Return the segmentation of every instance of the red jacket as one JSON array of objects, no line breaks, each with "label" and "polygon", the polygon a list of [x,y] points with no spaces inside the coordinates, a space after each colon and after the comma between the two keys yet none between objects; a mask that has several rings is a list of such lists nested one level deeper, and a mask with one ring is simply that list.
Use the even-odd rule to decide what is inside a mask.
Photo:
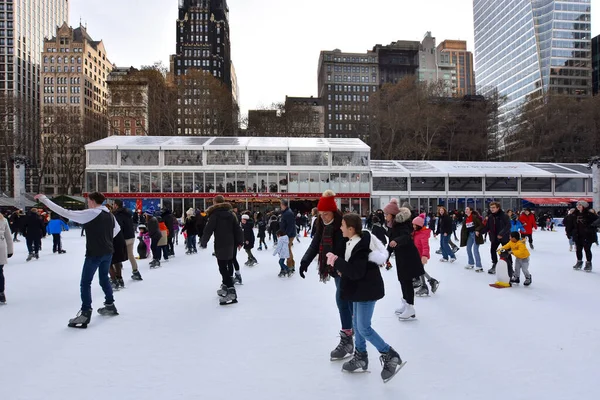
[{"label": "red jacket", "polygon": [[533,213],[531,213],[528,215],[523,212],[520,216],[519,219],[523,226],[525,230],[525,234],[532,234],[533,229],[538,227],[536,221],[536,219]]},{"label": "red jacket", "polygon": [[423,228],[413,232],[413,237],[416,248],[417,247],[420,257],[426,256],[424,257],[430,258],[430,252],[429,239],[431,235],[431,230],[427,228]]}]

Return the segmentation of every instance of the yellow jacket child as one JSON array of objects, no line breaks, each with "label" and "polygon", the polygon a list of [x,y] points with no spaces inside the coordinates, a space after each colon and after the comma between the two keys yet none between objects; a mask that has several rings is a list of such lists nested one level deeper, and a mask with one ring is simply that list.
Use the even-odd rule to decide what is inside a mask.
[{"label": "yellow jacket child", "polygon": [[519,259],[524,259],[530,257],[530,253],[527,248],[525,240],[519,240],[512,238],[506,245],[501,248],[508,251],[511,250],[514,256]]}]

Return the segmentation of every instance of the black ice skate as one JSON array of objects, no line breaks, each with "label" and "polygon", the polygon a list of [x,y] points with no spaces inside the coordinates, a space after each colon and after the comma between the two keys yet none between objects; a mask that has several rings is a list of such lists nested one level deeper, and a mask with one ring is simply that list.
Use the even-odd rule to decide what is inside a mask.
[{"label": "black ice skate", "polygon": [[91,320],[91,316],[92,312],[91,310],[85,310],[87,311],[80,310],[76,316],[75,318],[69,320],[68,327],[86,329]]},{"label": "black ice skate", "polygon": [[118,286],[123,289],[125,288],[124,281],[122,278],[118,278],[117,281]]},{"label": "black ice skate", "polygon": [[150,269],[155,269],[160,267],[161,265],[160,261],[156,260],[152,260],[149,264]]},{"label": "black ice skate", "polygon": [[66,251],[61,249],[61,250],[58,251],[59,254],[65,254],[66,252]]},{"label": "black ice skate", "polygon": [[415,293],[417,296],[422,297],[429,296],[429,291],[427,285],[422,285]]},{"label": "black ice skate", "polygon": [[97,311],[100,315],[107,316],[114,316],[119,315],[114,303],[110,303],[110,304],[105,302],[103,307],[98,309]]},{"label": "black ice skate", "polygon": [[293,268],[289,269],[288,268],[287,274],[288,279],[290,277],[292,277],[295,272],[295,269]]},{"label": "black ice skate", "polygon": [[262,251],[262,247],[258,247],[257,249],[258,251]]},{"label": "black ice skate", "polygon": [[117,280],[115,279],[111,279],[110,282],[111,286],[114,292],[119,290],[119,284]]},{"label": "black ice skate", "polygon": [[227,294],[227,286],[223,284],[219,287],[221,288],[217,290],[217,295],[221,297],[225,297]]},{"label": "black ice skate", "polygon": [[0,292],[0,304],[2,304],[2,305],[6,304],[6,297],[4,292]]},{"label": "black ice skate", "polygon": [[392,379],[398,372],[406,363],[402,361],[399,354],[391,347],[387,353],[381,353],[380,360],[383,367],[381,374],[381,377],[384,383],[385,383]]},{"label": "black ice skate", "polygon": [[488,274],[491,274],[492,275],[496,273],[496,266],[495,262],[489,270],[488,269]]},{"label": "black ice skate", "polygon": [[421,286],[421,282],[420,278],[413,278],[413,288],[416,289],[420,288]]},{"label": "black ice skate", "polygon": [[39,259],[39,254],[37,251],[34,255],[35,258],[38,259]]},{"label": "black ice skate", "polygon": [[133,271],[131,278],[134,280],[141,281],[143,280],[141,275],[139,271],[140,270],[135,270],[137,271]]},{"label": "black ice skate", "polygon": [[428,281],[431,287],[431,292],[435,294],[439,286],[439,281],[433,278],[432,278]]},{"label": "black ice skate", "polygon": [[233,280],[234,284],[242,285],[242,277],[240,272],[236,272],[234,278],[233,276]]},{"label": "black ice skate", "polygon": [[354,347],[353,336],[348,334],[344,331],[340,331],[340,342],[336,348],[330,353],[330,360],[333,361],[341,360],[351,355],[354,351]]},{"label": "black ice skate", "polygon": [[33,253],[29,253],[27,258],[26,259],[27,262],[33,259],[34,256]]},{"label": "black ice skate", "polygon": [[452,249],[453,253],[457,253],[460,249],[459,247],[453,247]]},{"label": "black ice skate", "polygon": [[227,291],[227,295],[219,299],[219,304],[223,306],[224,305],[228,305],[237,303],[237,296],[235,288],[228,288]]},{"label": "black ice skate", "polygon": [[440,249],[439,248],[436,252],[436,254],[442,254],[442,250]]},{"label": "black ice skate", "polygon": [[533,251],[534,247],[533,243],[530,243],[530,247]]},{"label": "black ice skate", "polygon": [[278,275],[279,278],[287,277],[287,272],[283,270],[280,270],[280,271]]},{"label": "black ice skate", "polygon": [[532,281],[532,279],[531,274],[528,278],[527,276],[524,282],[524,286],[528,286],[531,285]]},{"label": "black ice skate", "polygon": [[577,262],[573,267],[574,270],[581,270],[583,265],[583,261],[577,261]]},{"label": "black ice skate", "polygon": [[585,272],[591,272],[592,270],[592,262],[590,261],[586,261],[586,263],[584,269]]},{"label": "black ice skate", "polygon": [[520,278],[515,276],[514,276],[510,278],[510,283],[512,284],[516,284],[516,285],[520,284]]},{"label": "black ice skate", "polygon": [[349,361],[344,363],[342,367],[342,371],[354,373],[355,372],[367,372],[368,364],[368,354],[366,351],[364,352],[355,351],[353,358]]}]

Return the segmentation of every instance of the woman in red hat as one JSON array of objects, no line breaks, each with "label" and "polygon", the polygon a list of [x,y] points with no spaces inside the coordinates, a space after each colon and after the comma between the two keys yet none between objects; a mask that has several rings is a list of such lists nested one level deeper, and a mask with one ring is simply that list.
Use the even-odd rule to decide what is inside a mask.
[{"label": "woman in red hat", "polygon": [[352,323],[353,307],[352,302],[341,299],[340,283],[341,279],[333,267],[328,266],[326,254],[330,252],[341,258],[345,257],[346,241],[341,230],[342,221],[343,217],[336,204],[334,191],[326,190],[320,199],[317,206],[319,217],[316,221],[314,233],[311,243],[300,263],[300,276],[304,279],[309,265],[318,254],[319,276],[321,281],[325,283],[333,276],[336,286],[336,301],[341,321],[340,342],[330,355],[331,360],[340,360],[352,355],[354,351],[354,345]]}]

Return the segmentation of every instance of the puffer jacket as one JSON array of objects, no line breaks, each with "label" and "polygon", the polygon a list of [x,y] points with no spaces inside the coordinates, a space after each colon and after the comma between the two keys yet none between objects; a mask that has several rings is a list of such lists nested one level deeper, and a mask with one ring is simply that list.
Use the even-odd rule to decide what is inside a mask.
[{"label": "puffer jacket", "polygon": [[409,209],[402,207],[394,220],[392,226],[388,232],[390,241],[390,244],[393,240],[397,244],[395,248],[388,247],[388,251],[395,253],[397,275],[399,281],[406,281],[419,277],[425,273],[419,252],[414,242],[412,235],[413,231],[412,222],[412,215]]},{"label": "puffer jacket", "polygon": [[524,211],[520,216],[519,219],[523,226],[526,234],[532,234],[533,229],[537,229],[537,225],[536,220],[534,214],[530,213],[528,216]]},{"label": "puffer jacket", "polygon": [[420,229],[413,232],[413,239],[421,257],[427,257],[427,259],[430,259],[430,250],[429,241],[431,234],[431,230],[424,227]]},{"label": "puffer jacket", "polygon": [[515,242],[509,241],[506,245],[502,246],[502,249],[507,250],[511,250],[513,255],[517,258],[522,259],[528,258],[530,256],[530,252],[528,251],[525,239],[519,240]]},{"label": "puffer jacket", "polygon": [[232,211],[232,206],[228,203],[222,203],[211,206],[207,211],[208,220],[204,229],[201,241],[201,247],[206,248],[209,239],[214,233],[214,245],[215,255],[218,260],[232,260],[234,256],[234,247],[243,243],[243,236],[239,224],[238,219]]}]

